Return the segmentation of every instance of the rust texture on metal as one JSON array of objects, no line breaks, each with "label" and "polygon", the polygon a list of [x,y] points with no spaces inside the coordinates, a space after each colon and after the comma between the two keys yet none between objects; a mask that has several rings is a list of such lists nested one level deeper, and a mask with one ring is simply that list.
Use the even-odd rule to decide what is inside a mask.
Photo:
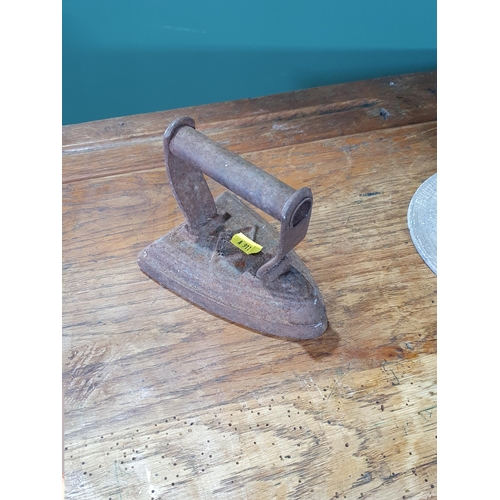
[{"label": "rust texture on metal", "polygon": [[[320,292],[312,277],[293,249],[306,235],[312,211],[313,198],[311,190],[306,187],[296,190],[237,155],[225,149],[195,129],[194,121],[188,117],[182,117],[173,121],[164,133],[164,152],[170,186],[187,221],[150,245],[138,255],[138,264],[143,272],[160,284],[212,313],[263,333],[298,339],[317,337],[325,331],[327,324],[325,306]],[[241,231],[264,248],[257,254],[247,255],[230,243],[231,237]],[[279,233],[240,200],[235,194],[281,222]],[[203,174],[207,175],[230,190],[214,200]]]}]

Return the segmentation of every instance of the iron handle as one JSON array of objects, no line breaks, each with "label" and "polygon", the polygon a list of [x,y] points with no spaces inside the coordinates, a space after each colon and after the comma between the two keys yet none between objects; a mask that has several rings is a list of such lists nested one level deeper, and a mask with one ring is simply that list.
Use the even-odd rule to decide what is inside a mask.
[{"label": "iron handle", "polygon": [[261,267],[257,273],[258,277],[274,277],[285,269],[284,261],[287,253],[291,250],[305,237],[310,220],[312,204],[312,191],[306,187],[296,190],[237,155],[229,151],[196,130],[194,120],[188,117],[183,117],[175,120],[169,125],[163,137],[165,158],[170,184],[190,229],[194,233],[200,233],[209,220],[217,216],[216,206],[202,173],[207,175],[236,194],[281,222],[280,242],[273,258]]}]

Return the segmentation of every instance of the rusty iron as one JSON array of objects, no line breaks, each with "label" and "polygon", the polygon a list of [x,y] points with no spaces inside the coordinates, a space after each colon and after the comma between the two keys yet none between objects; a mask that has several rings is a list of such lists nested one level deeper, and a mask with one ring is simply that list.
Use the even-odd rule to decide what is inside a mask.
[{"label": "rusty iron", "polygon": [[[191,302],[216,315],[262,333],[294,339],[306,339],[318,337],[327,329],[327,318],[323,298],[311,275],[293,249],[306,235],[311,215],[313,199],[311,190],[306,187],[296,190],[237,155],[225,149],[195,129],[194,119],[182,116],[170,124],[163,137],[165,159],[170,185],[186,221],[141,251],[137,258],[140,269],[153,280]],[[259,253],[247,255],[229,241],[240,231],[263,247]],[[238,196],[280,221],[279,233],[265,220],[240,200]],[[214,199],[203,174],[210,177],[230,190]]]}]

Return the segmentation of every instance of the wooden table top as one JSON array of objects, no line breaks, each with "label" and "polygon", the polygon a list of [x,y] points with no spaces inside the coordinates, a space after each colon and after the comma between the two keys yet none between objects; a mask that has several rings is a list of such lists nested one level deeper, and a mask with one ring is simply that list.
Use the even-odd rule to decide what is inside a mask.
[{"label": "wooden table top", "polygon": [[[416,253],[405,220],[410,199],[421,183],[436,172],[436,73],[420,73],[330,86],[265,97],[99,121],[63,127],[63,385],[65,393],[65,486],[68,499],[336,499],[425,499],[436,498],[436,277]],[[309,185],[315,200],[308,235],[295,249],[310,271],[324,296],[329,322],[328,330],[318,339],[294,342],[259,334],[209,314],[154,283],[139,271],[136,258],[140,250],[184,221],[167,181],[162,148],[162,132],[175,117],[193,116],[200,131],[296,189]],[[225,189],[209,180],[214,196]]]}]

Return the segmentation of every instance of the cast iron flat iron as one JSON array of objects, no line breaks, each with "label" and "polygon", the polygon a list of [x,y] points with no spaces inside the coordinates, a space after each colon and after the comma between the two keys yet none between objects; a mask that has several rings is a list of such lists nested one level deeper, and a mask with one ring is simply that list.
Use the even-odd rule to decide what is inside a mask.
[{"label": "cast iron flat iron", "polygon": [[[182,117],[171,123],[163,137],[166,166],[171,187],[186,221],[141,251],[137,259],[141,270],[154,281],[213,314],[262,333],[295,339],[306,339],[318,337],[327,329],[327,318],[323,298],[311,275],[293,249],[305,237],[310,221],[313,198],[311,190],[306,187],[295,190],[234,153],[228,151],[195,129],[194,119]],[[239,199],[236,194],[282,223],[280,233]],[[230,190],[214,200],[203,175],[207,175]]]}]

